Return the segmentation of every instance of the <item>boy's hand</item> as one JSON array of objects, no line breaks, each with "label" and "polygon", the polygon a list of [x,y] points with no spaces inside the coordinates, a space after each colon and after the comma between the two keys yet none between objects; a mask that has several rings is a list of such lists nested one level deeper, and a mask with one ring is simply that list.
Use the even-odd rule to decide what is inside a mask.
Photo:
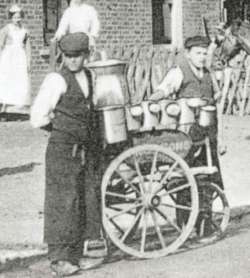
[{"label": "boy's hand", "polygon": [[225,143],[224,144],[224,140],[220,139],[218,139],[218,151],[221,156],[225,154],[227,151],[227,147]]}]

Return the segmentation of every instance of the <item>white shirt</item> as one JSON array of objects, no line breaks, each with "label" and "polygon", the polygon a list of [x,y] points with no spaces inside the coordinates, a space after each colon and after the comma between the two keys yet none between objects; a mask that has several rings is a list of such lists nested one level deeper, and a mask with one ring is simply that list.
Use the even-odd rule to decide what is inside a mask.
[{"label": "white shirt", "polygon": [[[58,73],[53,72],[47,75],[42,84],[39,91],[37,96],[31,108],[30,119],[31,125],[35,128],[37,128],[48,125],[53,117],[53,112],[58,102],[61,97],[67,90],[67,85],[63,77]],[[89,96],[88,81],[84,71],[81,71],[75,74],[76,79],[83,92],[85,93],[85,97]]]},{"label": "white shirt", "polygon": [[91,6],[86,4],[82,4],[79,6],[71,6],[67,8],[63,14],[61,19],[57,30],[55,34],[55,37],[58,41],[64,35],[68,33],[83,32],[87,34],[89,36],[90,40],[90,45],[94,45],[95,40],[98,36],[98,35],[100,28],[100,23],[98,18],[98,14],[94,7]]},{"label": "white shirt", "polygon": [[[166,98],[167,97],[170,95],[179,91],[181,87],[184,77],[183,73],[180,67],[176,67],[172,69],[171,69],[164,78],[162,82],[160,84],[156,89],[156,91],[163,91]],[[204,72],[201,68],[200,70],[196,68],[189,63],[190,69],[198,79],[202,79],[202,78],[204,74]]]}]

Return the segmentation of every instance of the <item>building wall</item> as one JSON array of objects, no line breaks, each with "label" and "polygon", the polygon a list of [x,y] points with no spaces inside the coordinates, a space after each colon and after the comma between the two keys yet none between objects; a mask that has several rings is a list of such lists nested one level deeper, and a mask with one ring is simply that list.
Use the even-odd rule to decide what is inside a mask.
[{"label": "building wall", "polygon": [[[119,46],[150,45],[152,44],[152,1],[159,1],[157,0],[93,0],[85,1],[95,6],[99,13],[102,27],[97,47],[99,48]],[[43,7],[42,0],[0,0],[0,27],[5,25],[8,21],[7,14],[7,10],[10,5],[14,3],[20,4],[23,8],[25,12],[25,18],[24,22],[30,32],[32,51],[32,71],[31,75],[32,95],[36,95],[39,86],[46,73],[49,71],[49,59],[41,56],[41,51],[45,48],[43,36]],[[209,21],[214,23],[219,21],[219,6],[220,0],[183,0],[184,28],[184,37],[190,35],[203,32],[202,20],[200,15],[204,14]],[[66,1],[62,0],[64,9]],[[208,26],[212,29],[212,24]]]},{"label": "building wall", "polygon": [[208,24],[209,33],[214,33],[214,28],[220,20],[220,0],[183,0],[183,26],[184,38],[194,35],[198,34],[205,35],[204,27],[202,17],[206,17]]},{"label": "building wall", "polygon": [[115,0],[104,0],[100,1],[96,0],[90,0],[86,2],[94,5],[99,12],[100,18],[102,25],[99,42],[99,46],[117,46],[122,45],[131,46],[136,44],[140,45],[151,44],[152,42],[152,19],[151,0],[131,0],[127,1]]},{"label": "building wall", "polygon": [[[87,2],[95,6],[99,13],[102,26],[101,33],[98,44],[98,47],[106,47],[123,45],[130,46],[137,44],[143,45],[152,43],[151,4],[151,0],[131,0],[127,1],[113,0],[89,0]],[[23,7],[25,14],[25,18],[24,23],[30,31],[32,50],[32,72],[31,76],[32,94],[35,95],[42,80],[49,69],[49,62],[47,58],[42,58],[40,54],[44,47],[43,32],[43,9],[42,0],[1,0],[0,5],[0,27],[4,26],[8,21],[7,14],[7,10],[10,5],[16,3]]]}]

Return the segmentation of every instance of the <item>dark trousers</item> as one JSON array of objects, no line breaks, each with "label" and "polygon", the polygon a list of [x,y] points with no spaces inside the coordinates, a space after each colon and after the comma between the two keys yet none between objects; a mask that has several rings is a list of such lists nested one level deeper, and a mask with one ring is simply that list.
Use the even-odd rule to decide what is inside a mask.
[{"label": "dark trousers", "polygon": [[[205,185],[212,182],[216,184],[223,189],[224,187],[222,178],[220,165],[218,156],[217,143],[217,126],[213,126],[205,129],[195,124],[190,130],[190,135],[193,142],[196,142],[204,139],[207,135],[210,141],[212,164],[218,168],[218,172],[212,175],[207,176],[203,179],[197,178],[196,179],[198,185],[199,197],[199,207],[201,208],[211,206],[211,200],[213,192]],[[204,145],[196,158],[194,155],[200,147],[193,145],[185,159],[189,166],[192,167],[204,166],[207,165],[207,160],[206,149]],[[206,218],[205,223],[202,223],[204,219],[204,213],[199,213],[196,224],[196,230],[198,234],[200,231],[200,224],[204,225],[204,235],[209,235],[211,228],[211,218],[212,216],[208,209],[206,212]],[[190,197],[190,193],[188,189],[187,189],[177,194],[177,203],[183,205],[190,205],[191,201]],[[177,219],[177,223],[180,227],[188,221],[189,213],[185,211],[177,209],[176,215]]]},{"label": "dark trousers", "polygon": [[51,142],[48,145],[46,153],[46,178],[44,228],[44,240],[48,244],[50,261],[66,260],[71,262],[77,264],[80,257],[82,256],[83,244],[84,239],[95,239],[100,237],[101,221],[100,207],[98,197],[98,188],[100,191],[99,174],[95,175],[96,171],[94,160],[92,160],[90,152],[87,153],[86,163],[83,167],[80,152],[77,152],[73,158],[72,153],[72,144],[66,144]]},{"label": "dark trousers", "polygon": [[[224,187],[221,173],[221,169],[218,156],[217,135],[217,125],[206,128],[203,128],[197,125],[194,125],[190,130],[190,135],[194,143],[205,138],[206,136],[208,137],[210,142],[211,152],[212,164],[217,167],[218,171],[214,174],[207,177],[208,181],[216,183],[217,185],[223,189]],[[199,157],[194,157],[194,153],[200,148],[196,146],[192,146],[186,158],[185,159],[190,167],[204,166],[207,165],[207,160],[206,149],[205,145],[203,145],[201,151],[198,156]],[[199,180],[196,181],[199,182]]]}]

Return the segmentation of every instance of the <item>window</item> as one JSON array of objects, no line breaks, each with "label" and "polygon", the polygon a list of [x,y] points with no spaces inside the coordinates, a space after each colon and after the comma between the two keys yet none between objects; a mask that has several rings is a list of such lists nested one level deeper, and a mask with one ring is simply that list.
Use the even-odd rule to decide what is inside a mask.
[{"label": "window", "polygon": [[56,30],[62,14],[63,10],[69,5],[70,1],[71,0],[43,0],[43,9],[44,13],[43,22],[43,29],[44,39],[45,45],[48,45],[50,40],[53,36]]},{"label": "window", "polygon": [[225,0],[223,4],[224,8],[224,20],[229,22],[229,23],[234,19],[238,18],[244,21],[250,22],[250,4],[249,0]]},{"label": "window", "polygon": [[59,20],[60,15],[60,11],[61,1],[59,0],[43,0],[44,19],[43,22],[43,29],[44,41],[46,45],[48,45],[50,40],[53,36],[57,28]]},{"label": "window", "polygon": [[153,43],[156,44],[167,43],[171,43],[171,15],[172,3],[168,1],[162,0],[153,0],[152,3],[152,14],[153,34]]},{"label": "window", "polygon": [[182,25],[182,0],[152,0],[152,16],[153,44],[167,44],[171,43],[178,47],[178,46],[182,46],[182,38],[183,34]]}]

